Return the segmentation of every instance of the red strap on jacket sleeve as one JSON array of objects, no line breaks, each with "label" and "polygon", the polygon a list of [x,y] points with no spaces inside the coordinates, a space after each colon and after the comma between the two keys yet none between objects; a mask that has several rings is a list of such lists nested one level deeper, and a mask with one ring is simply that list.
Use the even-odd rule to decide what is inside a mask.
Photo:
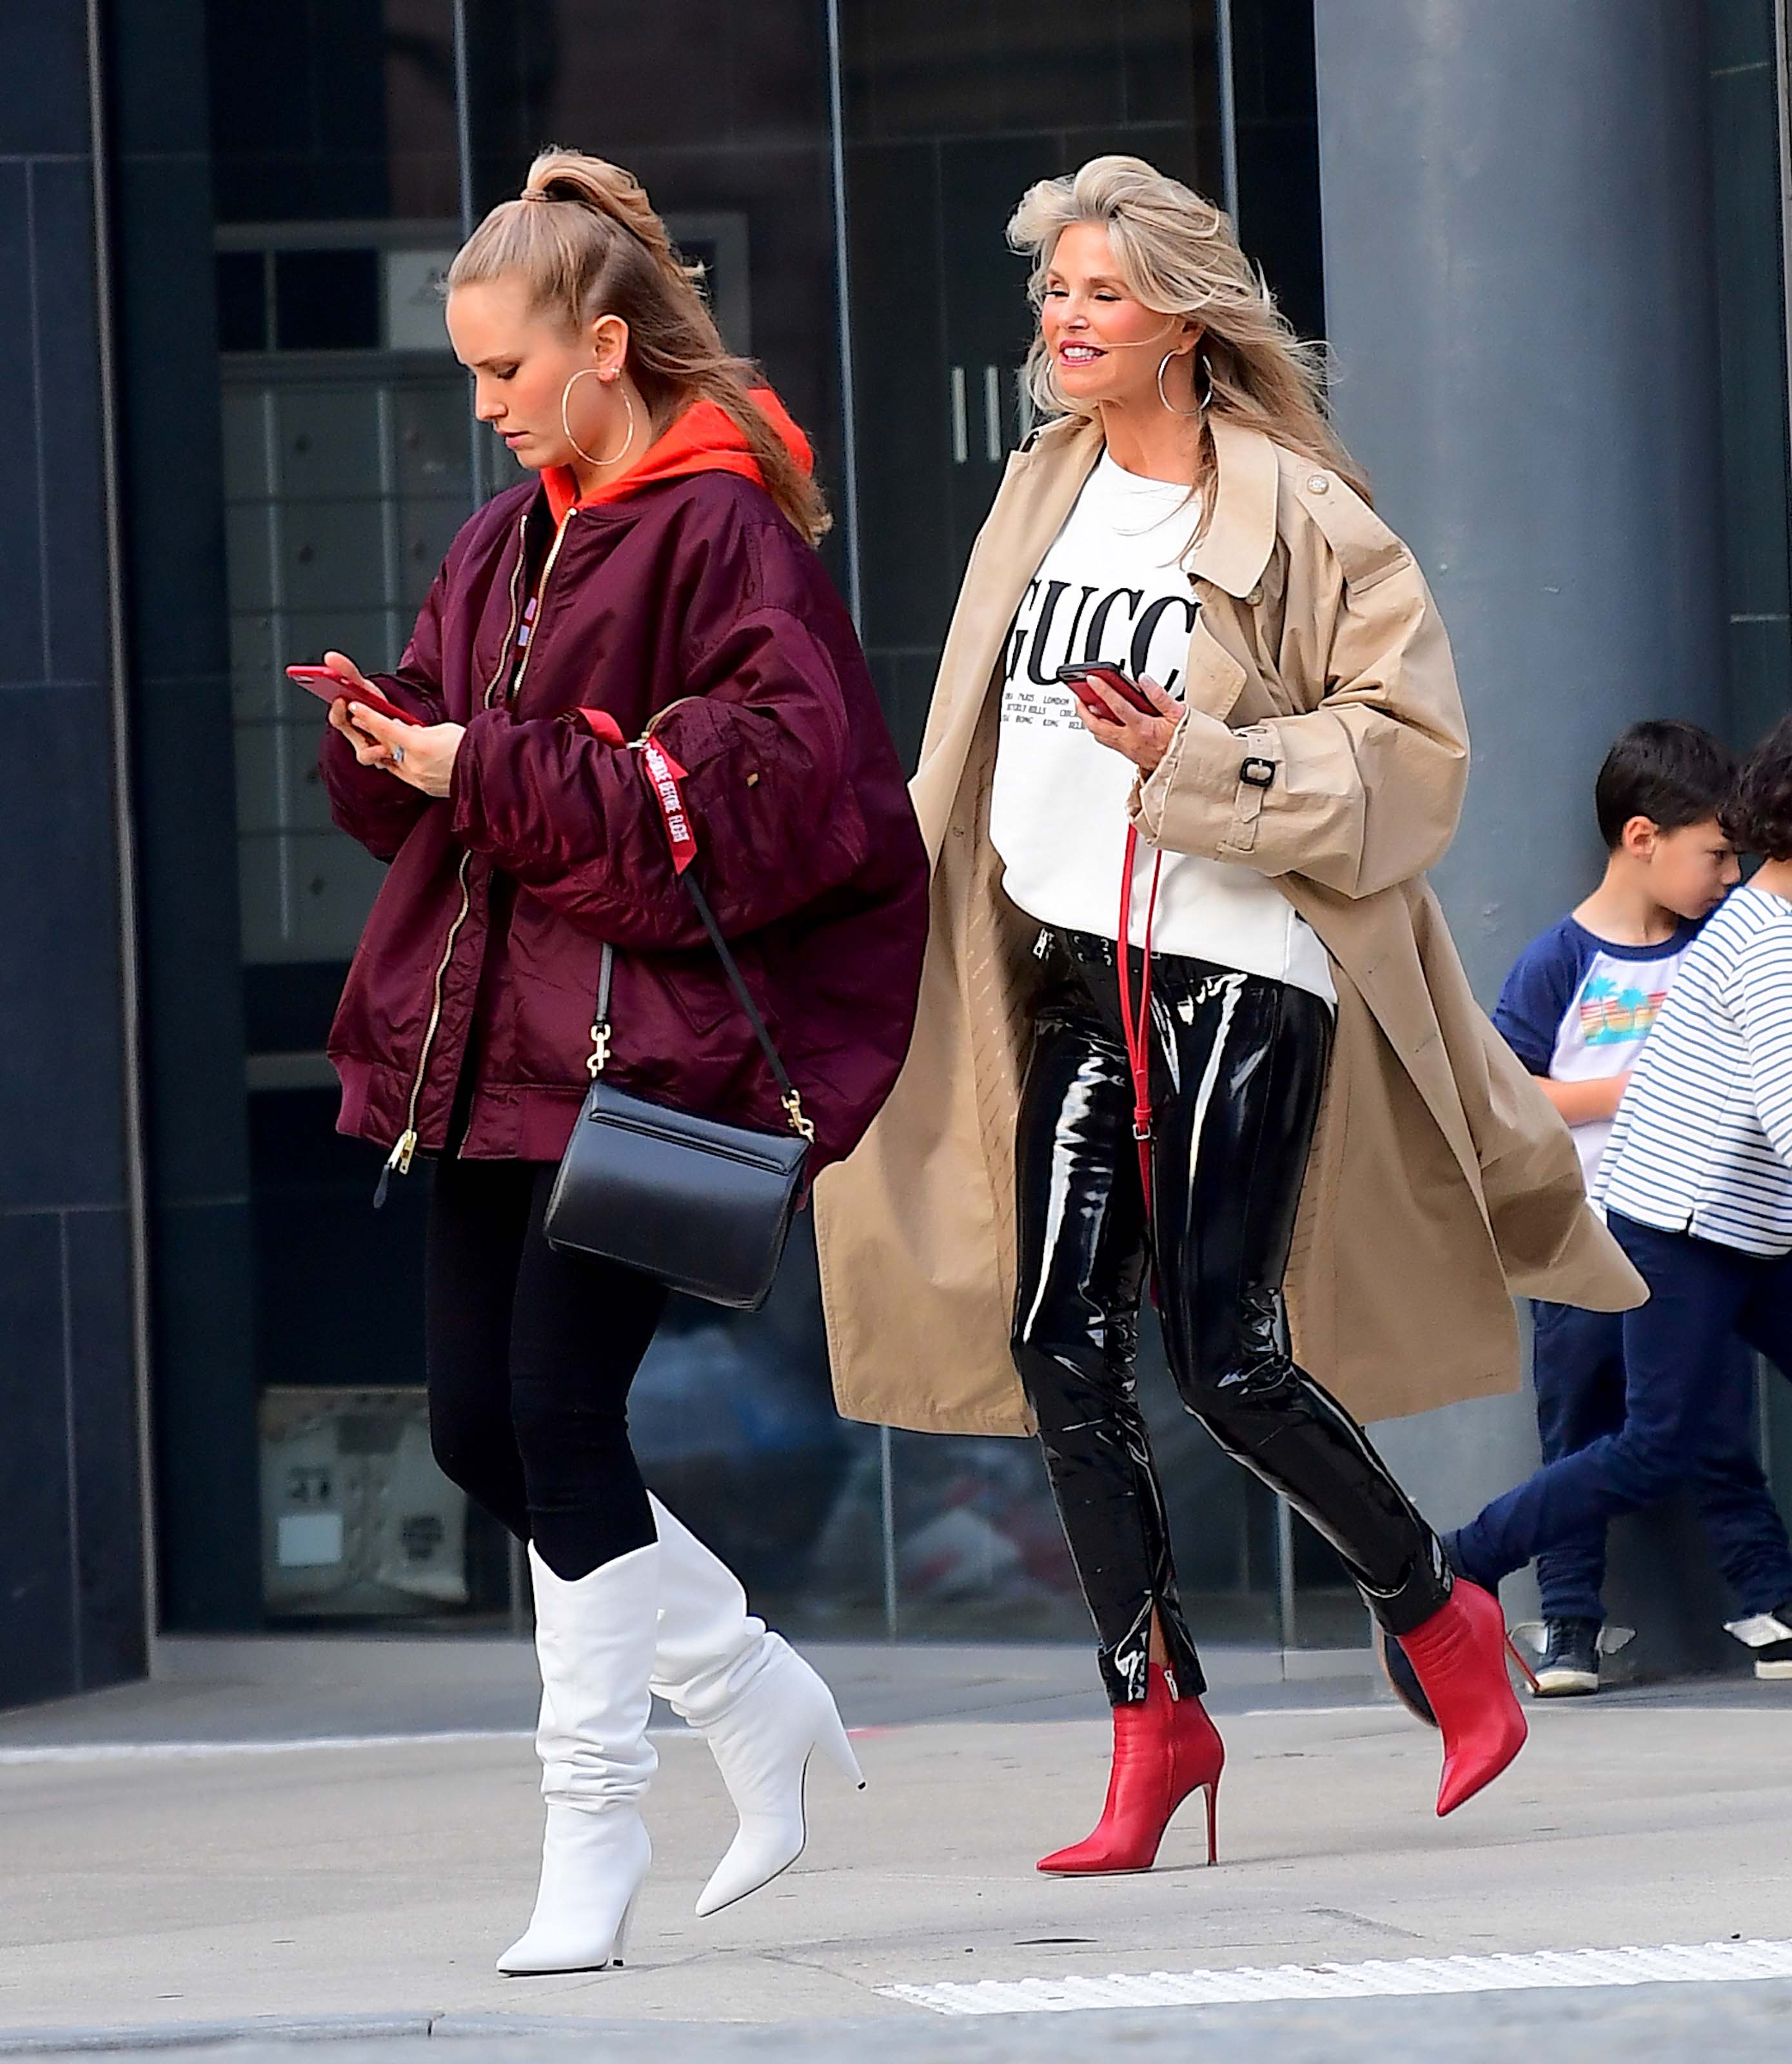
[{"label": "red strap on jacket sleeve", "polygon": [[675,873],[681,874],[697,855],[697,843],[679,784],[687,772],[655,740],[650,737],[645,740],[640,748],[643,765],[662,812],[670,848]]},{"label": "red strap on jacket sleeve", "polygon": [[616,720],[606,711],[581,707],[574,713],[600,742],[619,748],[626,743],[624,735]]}]

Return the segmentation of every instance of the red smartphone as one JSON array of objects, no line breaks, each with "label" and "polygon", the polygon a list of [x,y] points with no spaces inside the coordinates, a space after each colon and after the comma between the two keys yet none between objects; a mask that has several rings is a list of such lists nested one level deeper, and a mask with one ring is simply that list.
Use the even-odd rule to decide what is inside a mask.
[{"label": "red smartphone", "polygon": [[354,686],[328,667],[309,665],[294,665],[286,667],[288,676],[329,704],[343,699],[355,700],[392,720],[416,726],[422,721],[368,687]]},{"label": "red smartphone", "polygon": [[1077,663],[1059,668],[1055,679],[1069,687],[1081,706],[1093,715],[1113,721],[1113,712],[1105,702],[1089,688],[1090,681],[1097,682],[1142,714],[1154,715],[1158,713],[1139,687],[1114,667],[1101,663]]}]

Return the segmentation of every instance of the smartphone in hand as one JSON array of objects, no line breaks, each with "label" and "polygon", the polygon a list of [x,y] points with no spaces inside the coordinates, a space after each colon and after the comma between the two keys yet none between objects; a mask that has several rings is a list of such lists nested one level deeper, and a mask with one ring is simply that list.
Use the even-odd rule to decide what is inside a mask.
[{"label": "smartphone in hand", "polygon": [[1139,713],[1154,716],[1158,713],[1141,688],[1115,667],[1102,663],[1087,662],[1071,663],[1057,670],[1055,679],[1069,687],[1081,705],[1092,715],[1113,721],[1113,710],[1089,684],[1096,681]]},{"label": "smartphone in hand", "polygon": [[340,699],[353,700],[393,721],[411,725],[419,725],[422,720],[394,704],[368,687],[354,684],[327,667],[312,665],[290,665],[285,670],[289,677],[328,704]]}]

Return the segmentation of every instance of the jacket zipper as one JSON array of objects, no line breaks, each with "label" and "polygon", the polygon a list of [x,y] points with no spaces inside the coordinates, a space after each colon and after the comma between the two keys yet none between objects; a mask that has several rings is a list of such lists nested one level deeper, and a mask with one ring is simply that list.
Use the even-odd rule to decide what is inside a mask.
[{"label": "jacket zipper", "polygon": [[638,745],[654,737],[660,724],[678,708],[700,699],[694,695],[675,698],[654,713],[647,722],[640,739],[634,743]]},{"label": "jacket zipper", "polygon": [[[376,1210],[384,1206],[392,1174],[408,1175],[418,1143],[417,1113],[429,1062],[441,1016],[445,975],[460,933],[470,911],[470,853],[464,852],[457,872],[461,902],[448,932],[444,952],[433,974],[431,1011],[409,1098],[405,1127],[383,1167],[372,1200]],[[510,584],[510,613],[498,664],[481,695],[481,708],[488,708],[513,652],[520,604],[519,587],[525,562],[526,511],[518,525],[518,555]],[[558,535],[538,592],[545,592],[546,575],[561,540]]]},{"label": "jacket zipper", "polygon": [[[506,703],[513,703],[518,696],[537,643],[544,616],[548,585],[574,512],[570,510],[560,525],[543,567],[542,578],[535,593],[536,610],[530,635],[506,693]],[[487,699],[496,684],[496,678],[487,691]]]}]

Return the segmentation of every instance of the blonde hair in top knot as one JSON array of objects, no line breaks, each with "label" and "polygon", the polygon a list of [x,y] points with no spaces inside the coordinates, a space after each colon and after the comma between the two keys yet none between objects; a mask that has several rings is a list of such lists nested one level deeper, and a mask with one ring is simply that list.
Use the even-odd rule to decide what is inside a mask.
[{"label": "blonde hair in top knot", "polygon": [[707,399],[720,406],[740,428],[773,499],[796,529],[812,542],[826,531],[830,521],[819,487],[802,469],[749,391],[764,382],[756,366],[728,353],[698,287],[703,268],[683,261],[638,179],[620,166],[582,151],[550,148],[534,159],[520,196],[493,208],[457,255],[447,274],[447,292],[515,274],[528,286],[531,308],[575,331],[609,313],[628,325],[627,369],[661,432],[691,404]]},{"label": "blonde hair in top knot", "polygon": [[[1198,321],[1204,331],[1196,351],[1198,394],[1211,381],[1212,400],[1204,413],[1258,429],[1279,445],[1336,472],[1367,499],[1368,483],[1331,427],[1323,409],[1323,349],[1300,340],[1277,308],[1265,280],[1242,252],[1230,217],[1214,204],[1138,158],[1114,155],[1093,159],[1072,175],[1037,183],[1025,192],[1007,228],[1009,244],[1033,260],[1029,296],[1038,308],[1059,236],[1073,224],[1094,224],[1105,228],[1119,272],[1130,292],[1146,308]],[[1043,337],[1035,337],[1025,366],[1029,390],[1037,410],[1049,418],[1082,412],[1061,392]],[[1203,421],[1201,467],[1204,481],[1214,462]]]}]

